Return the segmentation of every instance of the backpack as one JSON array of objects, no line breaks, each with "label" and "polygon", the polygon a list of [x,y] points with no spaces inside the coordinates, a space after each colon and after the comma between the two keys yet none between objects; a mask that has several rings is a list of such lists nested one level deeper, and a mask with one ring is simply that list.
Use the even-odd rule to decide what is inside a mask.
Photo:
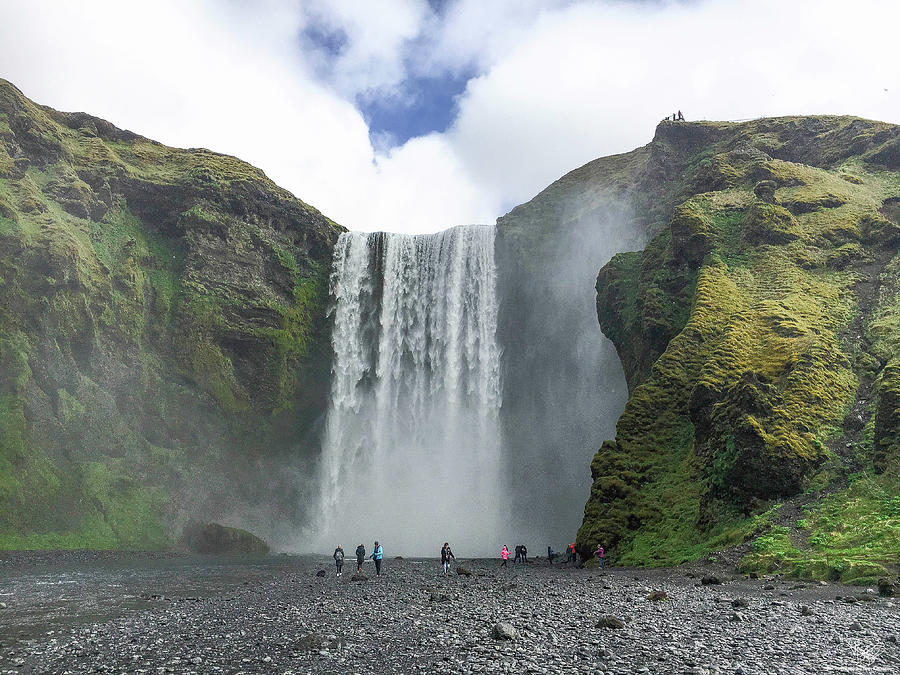
[{"label": "backpack", "polygon": [[344,553],[343,549],[336,549],[334,555],[335,560],[342,561],[343,561],[344,557]]}]

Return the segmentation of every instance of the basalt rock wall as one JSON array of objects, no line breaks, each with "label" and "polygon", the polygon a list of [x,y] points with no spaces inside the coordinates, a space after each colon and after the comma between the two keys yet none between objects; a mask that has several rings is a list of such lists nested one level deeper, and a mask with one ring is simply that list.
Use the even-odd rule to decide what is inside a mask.
[{"label": "basalt rock wall", "polygon": [[577,544],[585,557],[601,542],[618,561],[645,564],[674,564],[752,536],[751,518],[776,503],[805,491],[828,493],[864,474],[877,484],[887,509],[898,490],[898,360],[900,356],[900,219],[899,126],[846,117],[805,117],[760,120],[743,124],[662,122],[651,145],[632,154],[635,167],[627,191],[640,197],[631,201],[648,229],[644,250],[616,255],[598,274],[597,311],[602,330],[614,343],[623,363],[630,395],[612,440],[604,442],[591,463],[592,486]]},{"label": "basalt rock wall", "polygon": [[42,547],[147,548],[167,546],[187,519],[230,519],[272,537],[272,514],[295,519],[296,485],[279,467],[300,467],[315,454],[316,422],[324,410],[330,367],[329,335],[325,312],[331,255],[340,227],[269,180],[261,171],[234,158],[199,149],[169,148],[84,113],[63,113],[35,104],[8,82],[0,80],[0,547]]}]

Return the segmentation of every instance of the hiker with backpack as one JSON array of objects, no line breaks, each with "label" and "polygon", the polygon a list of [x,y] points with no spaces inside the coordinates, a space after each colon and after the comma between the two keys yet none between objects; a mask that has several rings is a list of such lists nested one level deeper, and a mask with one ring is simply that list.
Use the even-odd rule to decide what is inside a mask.
[{"label": "hiker with backpack", "polygon": [[336,566],[337,576],[342,575],[342,567],[344,559],[344,551],[341,545],[339,544],[333,553],[333,557],[335,561]]}]

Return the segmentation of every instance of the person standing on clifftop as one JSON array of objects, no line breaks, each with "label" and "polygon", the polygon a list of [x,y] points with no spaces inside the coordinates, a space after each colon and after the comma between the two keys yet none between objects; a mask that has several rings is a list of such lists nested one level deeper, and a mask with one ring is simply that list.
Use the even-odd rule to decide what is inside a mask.
[{"label": "person standing on clifftop", "polygon": [[680,110],[678,110],[677,115],[677,121],[684,121],[685,118]]},{"label": "person standing on clifftop", "polygon": [[361,572],[365,557],[365,550],[363,545],[360,543],[356,549],[357,569],[358,572]]},{"label": "person standing on clifftop", "polygon": [[450,562],[451,558],[455,560],[455,556],[452,551],[450,547],[448,542],[445,542],[441,550],[441,555],[443,574],[445,577],[448,573],[450,568]]},{"label": "person standing on clifftop", "polygon": [[376,569],[376,575],[380,575],[381,567],[383,556],[383,549],[377,540],[374,543],[373,551],[371,556],[375,563]]},{"label": "person standing on clifftop", "polygon": [[501,568],[508,566],[508,562],[509,552],[507,546],[503,545],[501,552]]},{"label": "person standing on clifftop", "polygon": [[341,545],[339,544],[333,553],[333,557],[335,561],[336,566],[337,576],[342,575],[342,567],[344,559],[344,551]]}]

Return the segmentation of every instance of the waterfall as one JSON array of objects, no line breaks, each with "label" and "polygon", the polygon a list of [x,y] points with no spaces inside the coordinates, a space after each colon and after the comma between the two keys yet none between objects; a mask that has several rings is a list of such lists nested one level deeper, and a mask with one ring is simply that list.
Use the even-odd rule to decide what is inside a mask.
[{"label": "waterfall", "polygon": [[369,550],[374,538],[383,544],[387,555],[437,555],[443,541],[450,541],[458,555],[495,554],[506,518],[499,413],[501,403],[500,354],[497,339],[497,301],[493,227],[465,226],[430,235],[345,232],[336,244],[332,277],[334,362],[321,465],[321,512],[316,525],[322,550],[341,542],[349,552],[360,542]]}]

